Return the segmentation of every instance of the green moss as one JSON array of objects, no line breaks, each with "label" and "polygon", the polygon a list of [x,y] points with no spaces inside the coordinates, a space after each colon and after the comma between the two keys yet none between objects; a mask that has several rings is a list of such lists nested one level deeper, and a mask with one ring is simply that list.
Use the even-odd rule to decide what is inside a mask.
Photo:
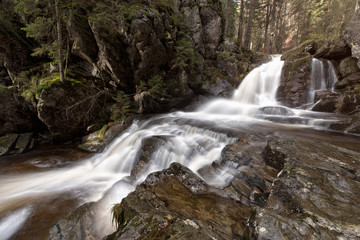
[{"label": "green moss", "polygon": [[50,89],[55,86],[60,86],[71,87],[75,87],[73,86],[78,85],[82,84],[82,82],[72,78],[68,78],[68,76],[65,80],[65,84],[60,81],[60,77],[59,73],[53,73],[52,75],[40,79],[37,87],[35,90],[36,95],[37,99],[39,95],[42,91],[46,91]]},{"label": "green moss", "polygon": [[163,79],[161,75],[158,74],[151,77],[148,82],[149,90],[152,94],[161,94],[164,90],[164,86]]},{"label": "green moss", "polygon": [[101,129],[97,131],[98,134],[100,139],[98,140],[102,140],[103,139],[106,132],[108,128],[109,127],[105,124]]}]

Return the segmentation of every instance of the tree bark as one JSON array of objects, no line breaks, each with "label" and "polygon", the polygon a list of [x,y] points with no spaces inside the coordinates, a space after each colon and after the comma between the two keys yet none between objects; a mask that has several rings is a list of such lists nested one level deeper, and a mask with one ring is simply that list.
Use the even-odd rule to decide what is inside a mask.
[{"label": "tree bark", "polygon": [[224,6],[225,4],[225,10],[226,14],[225,19],[225,36],[231,38],[232,33],[231,32],[233,25],[233,10],[234,12],[233,0],[226,0]]},{"label": "tree bark", "polygon": [[269,44],[269,38],[268,34],[270,19],[271,9],[272,11],[272,5],[270,4],[270,0],[267,0],[266,11],[265,29],[264,36],[264,52],[266,53],[268,52]]},{"label": "tree bark", "polygon": [[60,80],[63,84],[65,81],[64,72],[63,55],[62,48],[62,44],[63,40],[62,39],[61,22],[59,6],[59,1],[61,0],[55,0],[55,11],[56,15],[57,33],[57,48],[59,60],[59,64]]},{"label": "tree bark", "polygon": [[246,31],[245,35],[244,48],[250,50],[251,44],[251,40],[253,24],[254,11],[255,7],[255,0],[251,0],[250,2],[249,17]]},{"label": "tree bark", "polygon": [[242,47],[243,39],[243,28],[244,24],[243,26],[244,18],[244,0],[241,0],[240,10],[239,19],[238,36],[238,46],[241,47]]}]

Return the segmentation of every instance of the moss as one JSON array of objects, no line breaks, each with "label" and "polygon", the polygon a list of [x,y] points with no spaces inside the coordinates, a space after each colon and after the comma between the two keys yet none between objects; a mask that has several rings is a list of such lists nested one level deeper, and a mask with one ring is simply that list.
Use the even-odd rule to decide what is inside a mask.
[{"label": "moss", "polygon": [[82,82],[72,78],[68,78],[68,76],[65,80],[65,84],[60,81],[60,77],[59,73],[54,73],[44,78],[42,78],[39,80],[39,84],[35,90],[36,96],[37,99],[39,95],[42,91],[46,91],[48,90],[55,86],[74,87],[74,85],[78,85],[82,84]]},{"label": "moss", "polygon": [[103,139],[106,132],[108,128],[109,127],[105,124],[101,129],[97,131],[98,134],[100,139],[98,140],[102,140]]}]

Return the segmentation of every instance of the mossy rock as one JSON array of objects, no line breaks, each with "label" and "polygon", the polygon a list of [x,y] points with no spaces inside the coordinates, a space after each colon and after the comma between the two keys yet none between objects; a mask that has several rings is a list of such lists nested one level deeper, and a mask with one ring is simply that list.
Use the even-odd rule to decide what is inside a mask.
[{"label": "mossy rock", "polygon": [[10,134],[0,137],[0,156],[3,155],[7,154],[10,150],[14,147],[19,135],[17,134]]}]

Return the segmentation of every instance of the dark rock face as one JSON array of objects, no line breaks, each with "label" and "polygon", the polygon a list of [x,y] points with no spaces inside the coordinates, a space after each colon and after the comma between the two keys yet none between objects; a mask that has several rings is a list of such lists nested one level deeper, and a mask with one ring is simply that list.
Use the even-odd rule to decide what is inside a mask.
[{"label": "dark rock face", "polygon": [[0,136],[10,133],[15,133],[28,132],[35,131],[41,128],[41,124],[36,118],[36,117],[30,110],[22,101],[24,101],[20,98],[15,98],[13,89],[4,88],[0,86],[0,97],[2,100],[0,103]]},{"label": "dark rock face", "polygon": [[86,131],[87,126],[92,122],[95,117],[99,121],[102,117],[106,121],[108,118],[108,109],[106,105],[104,107],[104,99],[106,103],[106,94],[101,94],[86,86],[78,83],[77,86],[55,86],[41,92],[37,105],[38,118],[46,125],[52,135],[53,141],[63,141],[68,140]]},{"label": "dark rock face", "polygon": [[343,37],[337,37],[332,40],[325,43],[314,55],[315,58],[322,58],[334,60],[338,60],[351,56],[351,50],[347,43],[344,39]]},{"label": "dark rock face", "polygon": [[354,14],[344,33],[344,38],[346,42],[351,48],[351,53],[352,57],[356,58],[358,61],[357,65],[360,69],[360,24],[359,26],[360,19],[360,10],[358,9]]},{"label": "dark rock face", "polygon": [[277,99],[281,102],[288,107],[298,107],[306,103],[307,96],[307,92],[310,81],[311,69],[311,57],[310,53],[297,50],[298,51],[291,52],[283,56],[285,62],[282,71],[281,81],[278,90],[277,95]]},{"label": "dark rock face", "polygon": [[358,226],[359,218],[357,205],[359,201],[355,194],[360,190],[359,176],[359,153],[355,152],[329,144],[308,142],[296,142],[276,139],[269,141],[264,151],[265,160],[272,165],[278,166],[282,169],[274,183],[266,207],[257,210],[254,220],[254,239],[305,239],[309,237],[315,237],[321,239],[357,239],[360,235],[360,230]]},{"label": "dark rock face", "polygon": [[354,89],[355,86],[356,88],[356,84],[360,84],[360,72],[358,72],[353,74],[343,79],[337,83],[336,82],[335,88],[340,90],[342,89],[349,88]]}]

